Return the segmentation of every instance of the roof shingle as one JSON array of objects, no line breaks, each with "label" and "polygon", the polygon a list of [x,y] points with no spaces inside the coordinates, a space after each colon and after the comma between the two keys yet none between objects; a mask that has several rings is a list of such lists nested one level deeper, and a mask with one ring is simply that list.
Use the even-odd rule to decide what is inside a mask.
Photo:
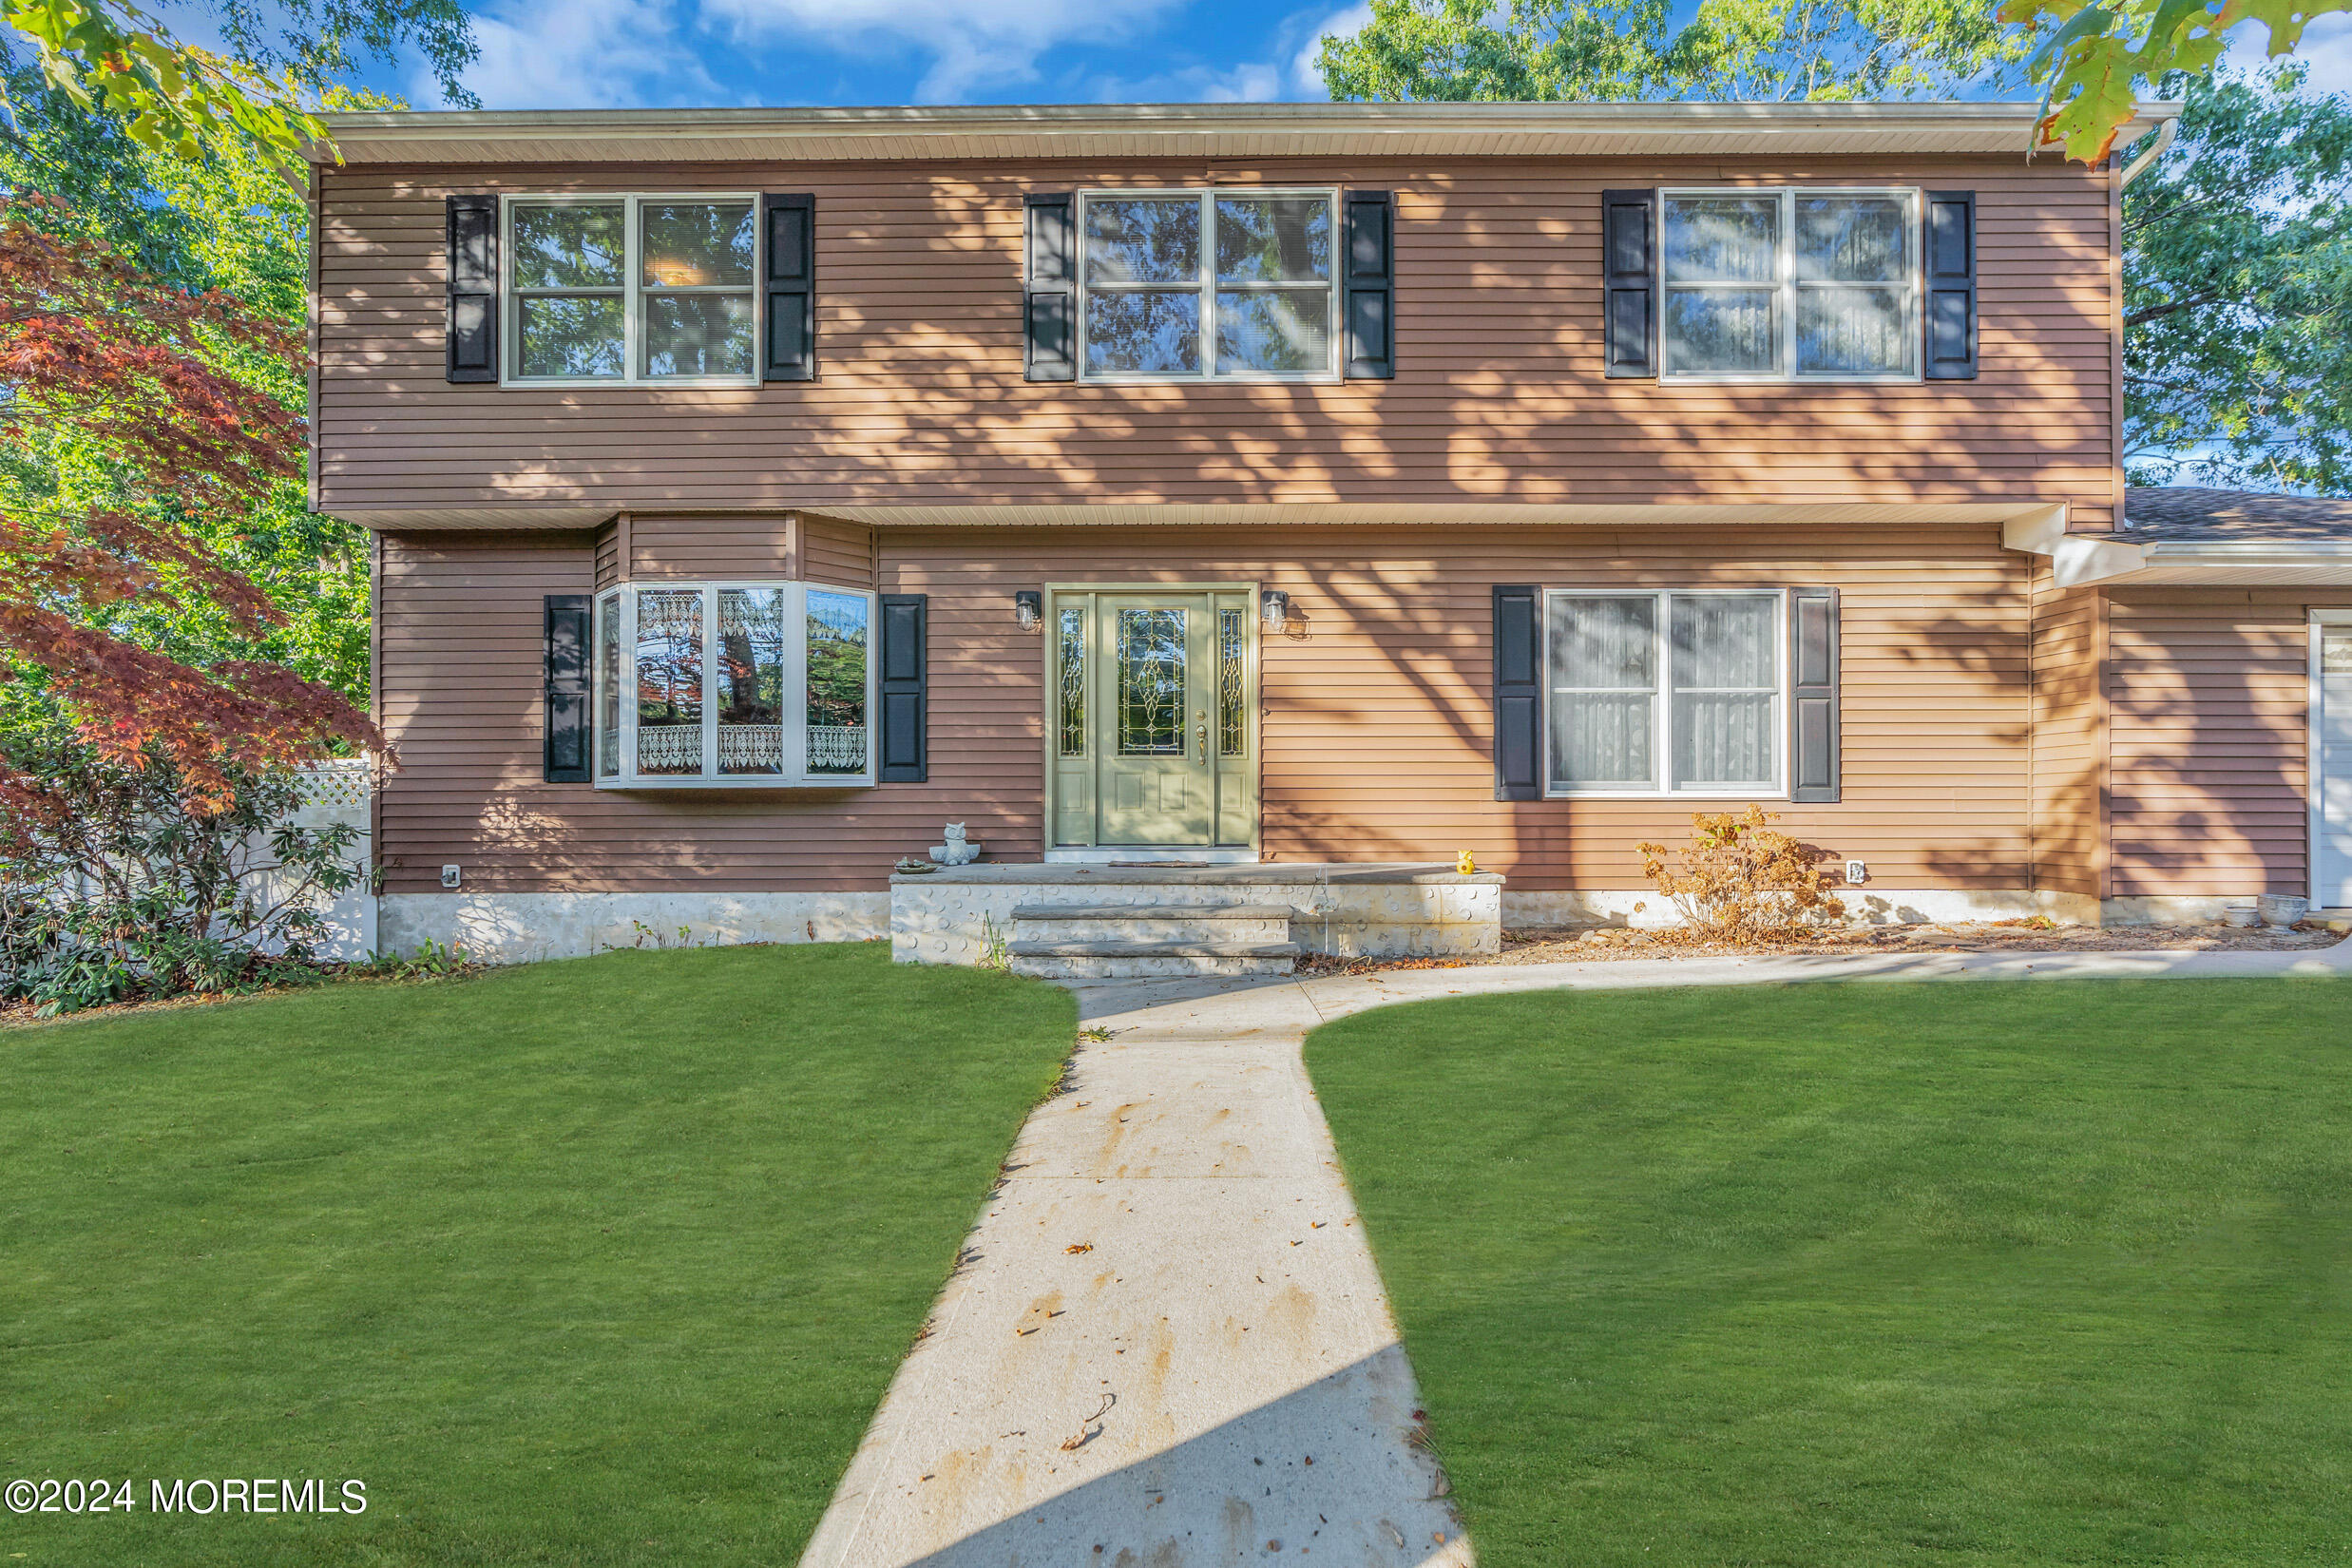
[{"label": "roof shingle", "polygon": [[2134,487],[2127,488],[2124,531],[2132,538],[2154,540],[2266,541],[2288,540],[2352,542],[2352,498],[2302,496],[2213,488]]}]

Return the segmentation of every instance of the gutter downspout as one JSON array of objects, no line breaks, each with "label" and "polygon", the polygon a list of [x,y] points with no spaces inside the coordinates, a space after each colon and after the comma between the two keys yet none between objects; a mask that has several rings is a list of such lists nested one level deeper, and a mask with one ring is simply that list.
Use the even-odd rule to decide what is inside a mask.
[{"label": "gutter downspout", "polygon": [[2148,149],[2131,162],[2124,169],[2120,178],[2120,186],[2127,187],[2160,157],[2172,143],[2177,133],[2178,120],[2176,116],[2163,120],[2157,128],[2155,141]]}]

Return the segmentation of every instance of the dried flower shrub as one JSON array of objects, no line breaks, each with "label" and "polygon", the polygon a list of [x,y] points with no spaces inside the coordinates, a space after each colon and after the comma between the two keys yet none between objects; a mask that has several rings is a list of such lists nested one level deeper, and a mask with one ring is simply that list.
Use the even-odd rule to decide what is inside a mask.
[{"label": "dried flower shrub", "polygon": [[1769,828],[1773,818],[1753,803],[1743,813],[1693,813],[1693,838],[1679,852],[1679,868],[1669,865],[1667,847],[1648,842],[1636,844],[1647,878],[1682,914],[1681,926],[1653,934],[1660,942],[1752,946],[1806,940],[1825,924],[1843,920],[1846,906],[1830,892],[1842,880],[1823,867],[1829,853]]}]

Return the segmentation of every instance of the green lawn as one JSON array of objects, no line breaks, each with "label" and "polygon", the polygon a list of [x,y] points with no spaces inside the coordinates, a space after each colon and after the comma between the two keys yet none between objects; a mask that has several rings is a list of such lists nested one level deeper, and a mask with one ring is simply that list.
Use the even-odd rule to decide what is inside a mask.
[{"label": "green lawn", "polygon": [[2247,981],[1757,987],[1489,997],[1374,1010],[1312,1034],[1307,1059],[1356,1192],[1482,1568],[1598,1564],[2342,1564],[2352,1560],[2352,982]]},{"label": "green lawn", "polygon": [[[789,1564],[804,1542],[946,1274],[1023,1115],[1049,1088],[1074,1037],[1075,1004],[1059,989],[981,970],[891,966],[882,946],[617,953],[430,985],[347,984],[292,997],[0,1031],[0,1477],[131,1478],[141,1507],[127,1517],[0,1516],[0,1568],[105,1565]],[[364,1515],[159,1519],[146,1510],[149,1477],[363,1480]]]}]

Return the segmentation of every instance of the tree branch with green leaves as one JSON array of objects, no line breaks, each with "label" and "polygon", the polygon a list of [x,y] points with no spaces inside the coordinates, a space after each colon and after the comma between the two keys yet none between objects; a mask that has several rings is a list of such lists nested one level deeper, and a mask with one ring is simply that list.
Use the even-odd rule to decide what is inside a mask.
[{"label": "tree branch with green leaves", "polygon": [[193,163],[227,144],[248,145],[289,175],[300,171],[308,146],[333,145],[324,124],[313,110],[321,91],[355,67],[360,52],[388,60],[406,48],[421,52],[452,102],[472,104],[460,74],[478,53],[464,6],[455,0],[220,0],[211,8],[229,52],[201,48],[179,36],[163,18],[127,0],[0,0],[0,19],[32,42],[45,83],[89,113],[111,116],[141,147]]}]

